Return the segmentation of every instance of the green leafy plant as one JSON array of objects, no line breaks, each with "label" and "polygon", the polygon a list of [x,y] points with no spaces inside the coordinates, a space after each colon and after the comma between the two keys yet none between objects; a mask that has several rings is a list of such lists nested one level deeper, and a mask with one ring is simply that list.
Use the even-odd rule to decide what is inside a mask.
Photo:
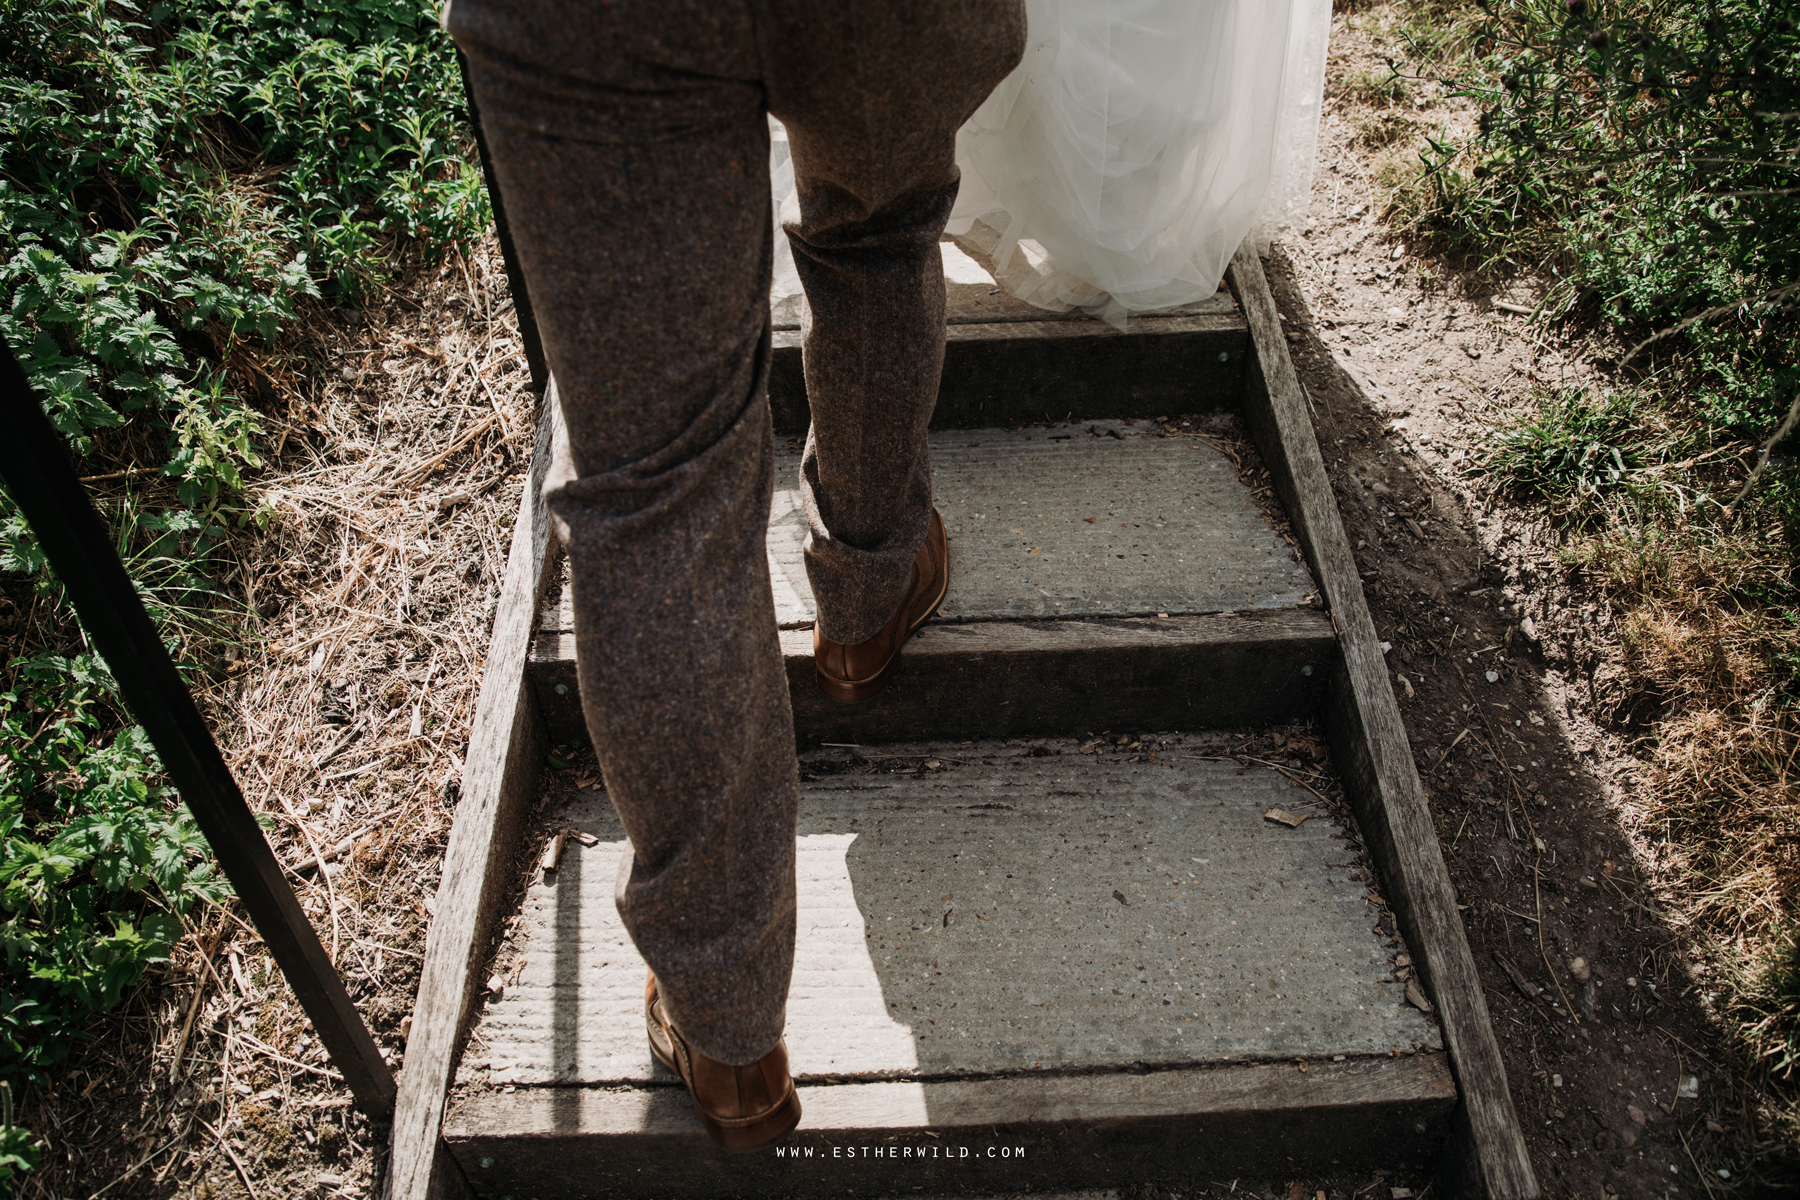
[{"label": "green leafy plant", "polygon": [[[432,0],[113,0],[0,0],[0,328],[84,473],[147,481],[103,505],[136,586],[185,673],[197,679],[199,650],[234,637],[242,607],[215,581],[227,526],[250,518],[239,495],[267,457],[263,432],[280,426],[288,364],[304,363],[308,321],[327,303],[352,304],[385,284],[397,258],[480,236],[490,219],[479,171],[471,166],[458,70]],[[26,627],[2,631],[7,652],[0,664],[0,1078],[39,1079],[172,948],[193,905],[225,896],[198,834],[85,642],[34,536],[0,489],[0,588],[30,601]],[[39,1142],[0,1120],[0,1180],[33,1167]]]},{"label": "green leafy plant", "polygon": [[182,930],[179,917],[201,899],[219,900],[226,890],[205,853],[205,844],[184,808],[153,781],[158,770],[154,753],[139,727],[117,728],[109,677],[91,655],[68,659],[46,653],[18,665],[18,676],[37,688],[0,693],[0,952],[4,954],[8,1004],[0,1013],[0,1073],[23,1068],[29,1076],[61,1057],[78,1034],[80,1019],[111,1009],[148,964],[163,961]]},{"label": "green leafy plant", "polygon": [[1533,411],[1494,434],[1486,458],[1478,468],[1519,496],[1539,501],[1562,515],[1595,515],[1603,509],[1605,501],[1619,494],[1648,488],[1643,469],[1649,440],[1634,394],[1614,393],[1598,396],[1583,388],[1559,388],[1542,396]]},{"label": "green leafy plant", "polygon": [[1541,271],[1555,282],[1542,308],[1552,316],[1586,309],[1631,335],[1636,359],[1662,350],[1679,352],[1679,377],[1669,380],[1710,435],[1752,436],[1773,429],[1800,388],[1800,367],[1791,358],[1800,292],[1800,36],[1790,6],[1770,0],[1713,0],[1677,5],[1648,0],[1514,0],[1479,5],[1487,16],[1475,26],[1473,59],[1444,79],[1451,92],[1481,106],[1480,131],[1468,142],[1439,138],[1425,143],[1420,192],[1409,198],[1407,220],[1415,231],[1478,255],[1487,269]]},{"label": "green leafy plant", "polygon": [[1726,970],[1720,998],[1743,1058],[1764,1071],[1791,1145],[1799,1145],[1800,963],[1793,939],[1796,706],[1800,629],[1800,467],[1788,419],[1800,379],[1800,14],[1782,0],[1406,0],[1408,11],[1448,11],[1454,39],[1419,36],[1394,72],[1425,74],[1480,113],[1468,137],[1440,131],[1421,141],[1418,171],[1396,193],[1391,217],[1408,236],[1483,278],[1528,278],[1545,289],[1537,317],[1595,337],[1615,373],[1612,392],[1548,392],[1496,435],[1478,469],[1524,504],[1562,523],[1561,562],[1615,608],[1621,648],[1637,687],[1668,699],[1642,749],[1651,771],[1638,796],[1682,878],[1695,937]]},{"label": "green leafy plant", "polygon": [[172,433],[162,471],[180,481],[185,504],[215,501],[240,487],[242,471],[255,466],[253,406],[242,396],[252,358],[281,339],[303,304],[325,296],[351,300],[381,282],[398,237],[435,245],[478,235],[489,218],[479,174],[465,160],[459,81],[451,49],[435,25],[435,5],[414,0],[351,0],[305,6],[253,0],[166,0],[145,10],[71,0],[0,3],[0,329],[78,454],[90,454],[107,432],[142,426]]},{"label": "green leafy plant", "polygon": [[[28,1130],[13,1123],[13,1105],[10,1084],[0,1079],[0,1184],[5,1184],[15,1176],[35,1168],[41,1158],[43,1143]],[[9,1004],[9,1000],[0,999],[0,1007]]]}]

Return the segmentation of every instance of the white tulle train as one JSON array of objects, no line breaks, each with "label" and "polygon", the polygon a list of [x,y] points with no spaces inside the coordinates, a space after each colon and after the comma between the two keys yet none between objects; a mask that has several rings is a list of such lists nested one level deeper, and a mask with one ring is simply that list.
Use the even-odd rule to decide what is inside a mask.
[{"label": "white tulle train", "polygon": [[[1322,93],[1331,0],[1027,0],[1028,46],[1024,60],[959,131],[957,151],[963,182],[948,232],[992,260],[997,280],[1016,296],[1050,310],[1083,308],[1121,324],[1128,314],[1177,306],[1213,295],[1231,255],[1247,235],[1266,239],[1305,221]],[[773,121],[772,176],[778,222],[773,298],[778,302],[800,294],[799,282],[779,223],[795,189],[785,132]]]}]

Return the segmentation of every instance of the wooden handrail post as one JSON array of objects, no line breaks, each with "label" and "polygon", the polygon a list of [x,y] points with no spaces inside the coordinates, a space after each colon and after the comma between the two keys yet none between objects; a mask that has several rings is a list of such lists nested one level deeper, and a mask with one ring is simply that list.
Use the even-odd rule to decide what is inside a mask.
[{"label": "wooden handrail post", "polygon": [[48,420],[11,348],[0,340],[0,419],[6,432],[0,439],[0,476],[37,538],[133,715],[139,720],[257,929],[298,998],[330,1056],[365,1113],[385,1119],[392,1111],[397,1088],[392,1074],[284,875],[73,469],[65,445]]},{"label": "wooden handrail post", "polygon": [[549,377],[539,332],[525,279],[518,264],[500,190],[495,179],[491,158],[470,79],[466,58],[459,47],[456,52],[464,89],[466,105],[475,138],[487,192],[494,217],[495,227],[530,375],[532,390],[542,394]]}]

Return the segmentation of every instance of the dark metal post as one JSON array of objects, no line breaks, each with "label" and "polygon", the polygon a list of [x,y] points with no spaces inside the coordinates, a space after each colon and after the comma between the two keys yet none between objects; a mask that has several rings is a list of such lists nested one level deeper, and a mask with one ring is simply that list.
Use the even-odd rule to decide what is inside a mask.
[{"label": "dark metal post", "polygon": [[396,1083],[276,860],[111,543],[104,526],[74,472],[65,445],[44,414],[9,346],[0,341],[0,477],[41,543],[48,560],[64,584],[82,622],[217,857],[246,910],[299,999],[327,1051],[365,1112],[384,1119],[392,1113]]},{"label": "dark metal post", "polygon": [[546,386],[548,374],[539,332],[525,279],[518,265],[500,190],[497,185],[470,78],[466,58],[458,47],[457,57],[465,92],[465,98],[494,218],[496,231],[531,378],[533,389],[541,394]]}]

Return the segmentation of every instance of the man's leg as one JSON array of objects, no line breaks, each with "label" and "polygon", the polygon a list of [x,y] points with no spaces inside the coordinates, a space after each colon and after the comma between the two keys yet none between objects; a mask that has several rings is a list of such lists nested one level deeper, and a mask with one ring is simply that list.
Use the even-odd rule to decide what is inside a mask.
[{"label": "man's leg", "polygon": [[633,843],[617,892],[623,922],[657,977],[663,1001],[690,1045],[727,1065],[756,1063],[781,1037],[793,955],[796,774],[792,723],[764,548],[772,485],[772,442],[766,398],[771,231],[767,130],[754,24],[743,4],[694,0],[616,0],[604,5],[522,0],[456,0],[449,27],[466,54],[510,223],[570,432],[570,456],[546,491],[571,557],[580,684],[587,722],[611,798]]},{"label": "man's leg", "polygon": [[838,643],[860,643],[875,636],[905,599],[915,557],[927,535],[932,498],[926,432],[937,394],[944,347],[945,295],[939,241],[960,181],[954,160],[955,132],[1023,54],[1025,26],[1022,0],[767,0],[766,52],[769,110],[786,124],[792,142],[799,213],[786,227],[811,312],[804,343],[804,370],[812,420],[802,465],[802,494],[811,527],[805,553],[822,635]]}]

